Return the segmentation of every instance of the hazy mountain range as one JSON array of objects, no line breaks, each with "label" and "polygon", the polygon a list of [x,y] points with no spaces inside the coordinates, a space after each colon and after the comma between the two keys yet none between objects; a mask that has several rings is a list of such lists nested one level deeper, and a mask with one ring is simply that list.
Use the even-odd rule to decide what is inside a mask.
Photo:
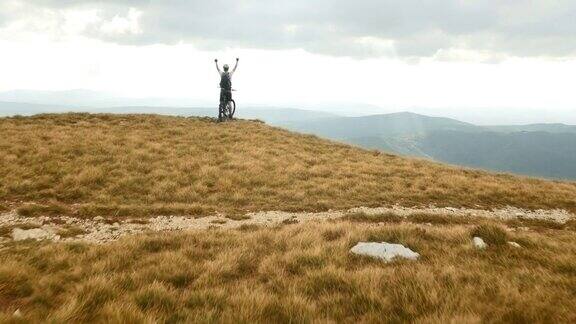
[{"label": "hazy mountain range", "polygon": [[366,148],[382,150],[410,156],[423,157],[453,164],[528,175],[553,178],[576,179],[576,126],[561,124],[542,124],[503,126],[479,126],[447,118],[432,117],[409,113],[396,113],[359,117],[342,117],[293,122],[286,122],[283,126],[296,131],[313,134],[358,145]]},{"label": "hazy mountain range", "polygon": [[[250,119],[260,119],[270,124],[299,132],[308,133],[372,149],[376,149],[408,156],[422,157],[452,164],[549,178],[576,179],[576,126],[546,123],[523,125],[480,126],[450,118],[427,116],[410,112],[382,114],[354,117],[343,116],[324,111],[271,107],[255,107],[239,106],[236,117]],[[0,116],[27,115],[41,113],[79,111],[102,113],[149,113],[184,116],[216,116],[216,107],[180,107],[159,105],[163,100],[156,101],[154,105],[138,105],[138,99],[120,99],[100,94],[80,90],[65,93],[16,91],[0,94],[0,100],[8,99],[18,101],[24,98],[35,98],[32,103],[0,101]],[[107,103],[114,105],[109,107],[101,106]]]},{"label": "hazy mountain range", "polygon": [[[0,116],[27,115],[46,113],[80,112],[103,113],[140,113],[170,115],[181,116],[202,116],[217,117],[217,108],[211,108],[195,107],[189,108],[185,107],[137,106],[123,106],[104,108],[98,108],[67,106],[33,104],[4,102],[0,101]],[[324,112],[290,108],[265,107],[242,107],[242,109],[238,109],[236,115],[238,118],[249,119],[259,119],[274,125],[283,125],[286,123],[336,117],[337,115]]]}]

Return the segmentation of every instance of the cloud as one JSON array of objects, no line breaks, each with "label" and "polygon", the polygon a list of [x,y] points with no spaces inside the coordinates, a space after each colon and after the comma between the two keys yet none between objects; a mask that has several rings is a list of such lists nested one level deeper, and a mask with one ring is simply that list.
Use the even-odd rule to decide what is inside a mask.
[{"label": "cloud", "polygon": [[[27,6],[62,13],[78,10],[97,10],[99,19],[87,25],[81,30],[81,34],[111,42],[133,44],[172,44],[181,42],[194,43],[198,48],[219,49],[232,47],[284,49],[302,48],[310,52],[339,56],[365,57],[396,56],[404,58],[434,57],[451,51],[480,53],[484,56],[534,56],[567,57],[576,55],[576,2],[572,0],[538,1],[534,0],[356,0],[290,0],[214,0],[210,1],[186,0],[11,0]],[[0,25],[4,19],[0,15]]]}]

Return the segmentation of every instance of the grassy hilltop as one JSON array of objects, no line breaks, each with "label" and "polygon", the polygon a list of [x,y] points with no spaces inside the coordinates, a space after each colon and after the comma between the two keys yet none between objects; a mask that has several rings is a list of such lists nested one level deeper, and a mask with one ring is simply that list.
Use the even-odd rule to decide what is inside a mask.
[{"label": "grassy hilltop", "polygon": [[0,203],[20,207],[21,214],[72,213],[83,216],[106,215],[206,214],[216,211],[225,212],[268,210],[302,210],[313,211],[396,204],[411,206],[434,204],[441,206],[493,208],[508,205],[536,209],[563,208],[576,212],[576,183],[546,181],[457,168],[421,160],[411,159],[361,149],[248,121],[218,124],[209,119],[136,115],[62,114],[0,119]]}]

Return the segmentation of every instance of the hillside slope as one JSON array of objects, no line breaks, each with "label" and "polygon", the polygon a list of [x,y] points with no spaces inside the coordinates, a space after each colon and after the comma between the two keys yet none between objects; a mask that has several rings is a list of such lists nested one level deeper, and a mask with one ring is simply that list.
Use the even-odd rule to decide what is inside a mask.
[{"label": "hillside slope", "polygon": [[0,119],[0,179],[0,200],[6,205],[18,207],[31,202],[40,203],[44,206],[23,206],[29,215],[35,211],[85,215],[198,214],[263,210],[320,210],[398,204],[408,206],[429,205],[492,208],[508,205],[526,208],[563,208],[576,212],[576,183],[546,181],[460,169],[426,161],[399,157],[360,149],[306,135],[301,135],[255,122],[245,121],[217,124],[211,119],[171,117],[148,115],[110,115],[64,114]]}]

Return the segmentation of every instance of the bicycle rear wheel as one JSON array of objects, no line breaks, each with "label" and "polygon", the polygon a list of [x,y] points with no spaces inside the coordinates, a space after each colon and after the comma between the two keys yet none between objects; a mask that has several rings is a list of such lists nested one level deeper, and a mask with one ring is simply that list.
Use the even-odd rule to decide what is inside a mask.
[{"label": "bicycle rear wheel", "polygon": [[226,107],[226,111],[228,116],[228,118],[232,119],[234,115],[236,107],[235,101],[232,99],[230,100],[229,100]]}]

